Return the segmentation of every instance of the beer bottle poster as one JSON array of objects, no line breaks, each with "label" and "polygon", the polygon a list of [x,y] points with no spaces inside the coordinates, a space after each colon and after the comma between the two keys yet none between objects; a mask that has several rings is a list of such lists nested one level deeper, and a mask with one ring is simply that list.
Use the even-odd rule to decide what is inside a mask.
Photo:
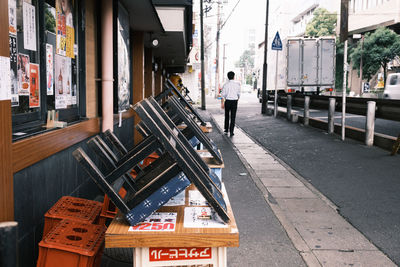
[{"label": "beer bottle poster", "polygon": [[30,86],[29,103],[29,107],[32,108],[40,107],[40,92],[39,73],[39,66],[40,65],[31,63],[30,66]]},{"label": "beer bottle poster", "polygon": [[71,72],[71,58],[67,57],[65,57],[63,83],[64,83],[63,87],[64,89],[64,93],[67,107],[71,105],[72,103],[72,96],[71,91],[72,93],[71,87],[72,89]]},{"label": "beer bottle poster", "polygon": [[56,54],[54,58],[55,68],[55,109],[63,109],[67,108],[66,95],[64,86],[65,86],[64,82],[66,69],[66,58],[62,56]]},{"label": "beer bottle poster", "polygon": [[18,54],[17,74],[18,78],[18,87],[19,85],[18,94],[21,95],[29,95],[29,88],[30,82],[29,78],[30,72],[29,73],[30,60],[29,55],[22,54]]}]

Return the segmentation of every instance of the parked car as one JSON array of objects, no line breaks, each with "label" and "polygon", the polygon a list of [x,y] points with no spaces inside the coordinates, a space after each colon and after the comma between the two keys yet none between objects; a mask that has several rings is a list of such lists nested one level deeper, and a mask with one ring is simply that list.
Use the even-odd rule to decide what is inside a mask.
[{"label": "parked car", "polygon": [[386,99],[400,99],[400,73],[393,73],[388,75],[386,83],[386,86],[384,90],[383,97]]}]

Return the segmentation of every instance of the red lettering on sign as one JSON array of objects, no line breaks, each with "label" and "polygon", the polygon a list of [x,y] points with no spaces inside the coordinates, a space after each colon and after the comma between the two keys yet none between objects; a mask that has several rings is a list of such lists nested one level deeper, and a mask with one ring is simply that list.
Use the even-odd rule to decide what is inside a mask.
[{"label": "red lettering on sign", "polygon": [[149,248],[149,262],[162,261],[168,261],[185,260],[212,259],[212,250],[210,247],[204,248],[200,248],[191,247],[187,248]]}]

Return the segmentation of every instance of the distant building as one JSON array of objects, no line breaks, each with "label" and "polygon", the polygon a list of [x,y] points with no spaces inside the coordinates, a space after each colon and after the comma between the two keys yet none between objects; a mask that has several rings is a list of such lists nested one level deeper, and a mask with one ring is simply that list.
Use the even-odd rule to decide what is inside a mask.
[{"label": "distant building", "polygon": [[398,33],[400,33],[400,0],[350,0],[349,7],[349,34],[358,33],[364,33],[375,29],[380,26],[386,26],[393,29]]},{"label": "distant building", "polygon": [[[400,0],[350,0],[349,5],[349,38],[354,34],[360,34],[364,35],[365,33],[373,31],[379,27],[384,26],[390,28],[400,35]],[[355,94],[358,95],[362,93],[361,91],[362,83],[358,74],[358,70],[351,70],[348,77],[350,90]],[[370,82],[370,88],[374,88],[377,83],[377,75],[370,81],[363,81],[366,82]],[[395,60],[389,64],[389,67],[399,66],[399,62]],[[353,43],[360,41],[360,39],[353,39]]]}]

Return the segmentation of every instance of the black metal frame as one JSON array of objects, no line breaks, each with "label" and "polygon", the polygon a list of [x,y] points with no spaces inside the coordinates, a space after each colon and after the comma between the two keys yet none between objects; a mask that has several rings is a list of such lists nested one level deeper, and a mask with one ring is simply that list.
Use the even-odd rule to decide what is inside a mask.
[{"label": "black metal frame", "polygon": [[150,97],[137,103],[133,107],[137,114],[141,117],[142,121],[164,147],[180,167],[189,179],[197,188],[217,213],[224,222],[229,222],[230,220],[222,193],[212,180],[207,172],[203,169],[199,163],[199,156],[190,145],[181,132],[177,129],[172,121],[162,109],[160,105],[156,102],[154,98]]},{"label": "black metal frame", "polygon": [[204,125],[205,127],[206,123],[202,117],[200,115],[193,107],[185,98],[170,80],[169,79],[165,82],[165,86],[168,88],[170,88],[173,93],[177,95],[177,96],[183,104],[185,106],[191,111],[200,122],[203,127]]},{"label": "black metal frame", "polygon": [[176,98],[177,97],[172,96],[167,100],[173,112],[179,119],[185,123],[187,127],[186,129],[189,129],[199,140],[204,146],[211,154],[217,162],[218,164],[222,164],[223,162],[222,158],[214,142],[206,136],[197,123],[195,123],[181,104]]}]

